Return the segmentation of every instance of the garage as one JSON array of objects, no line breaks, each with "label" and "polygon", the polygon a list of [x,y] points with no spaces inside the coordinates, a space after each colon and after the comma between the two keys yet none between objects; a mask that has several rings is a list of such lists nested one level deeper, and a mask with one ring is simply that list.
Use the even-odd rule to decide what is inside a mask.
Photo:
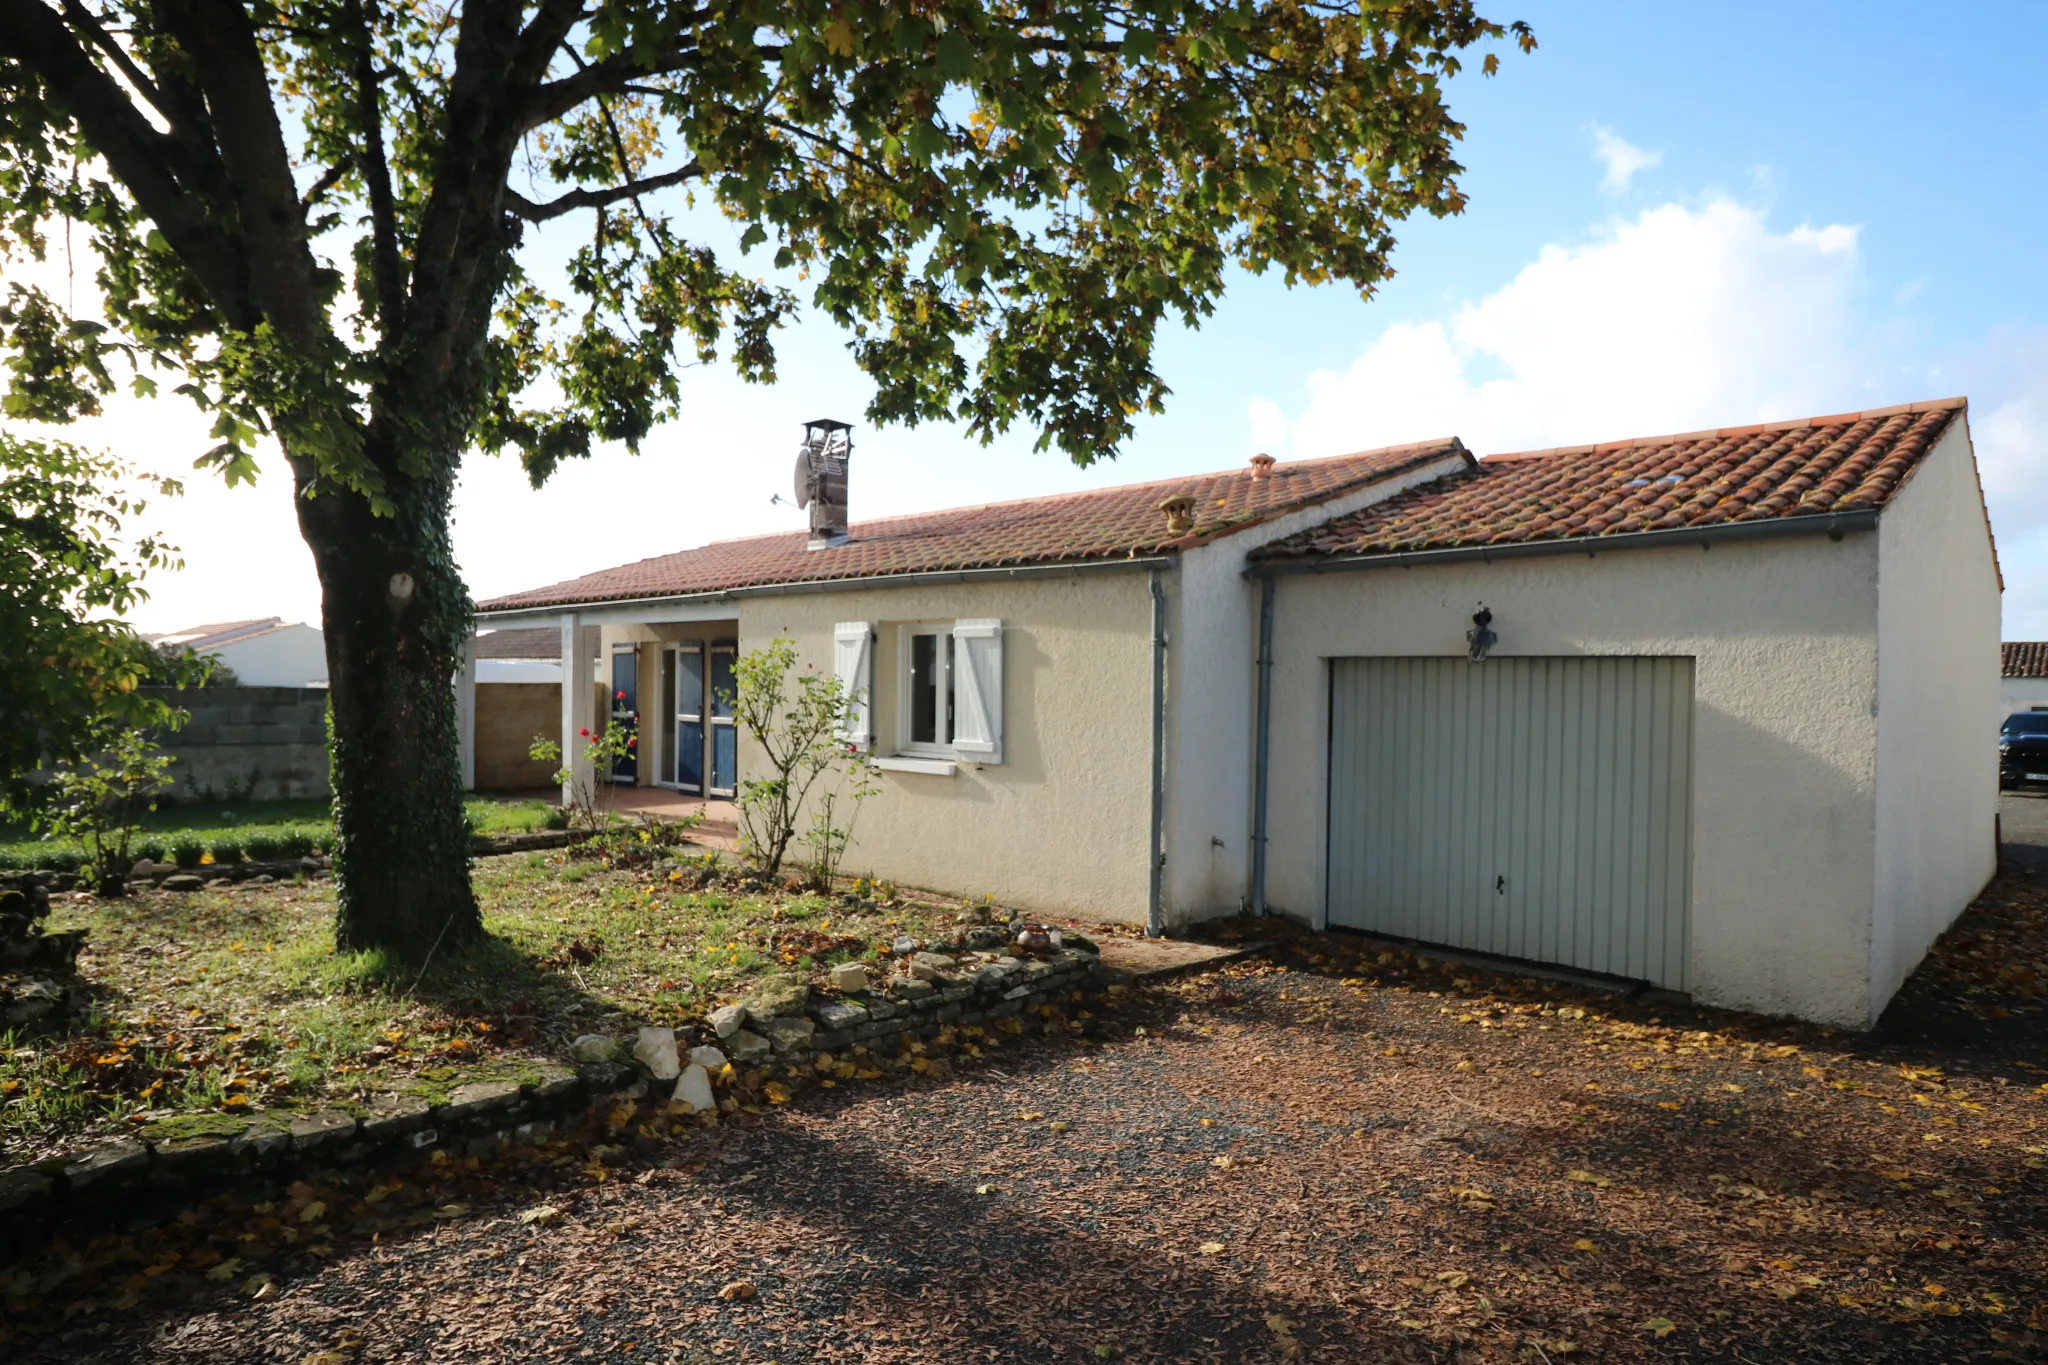
[{"label": "garage", "polygon": [[1485,457],[1249,551],[1246,571],[1256,590],[1251,909],[1330,927],[1654,984],[1706,1004],[1861,1028],[1872,1026],[1904,979],[1995,871],[1996,753],[1986,721],[1998,699],[2000,581],[1961,400]]},{"label": "garage", "polygon": [[1685,990],[1691,857],[1693,660],[1684,657],[1502,658],[1480,662],[1441,657],[1332,659],[1327,917],[1331,924],[1431,944],[1559,965]]}]

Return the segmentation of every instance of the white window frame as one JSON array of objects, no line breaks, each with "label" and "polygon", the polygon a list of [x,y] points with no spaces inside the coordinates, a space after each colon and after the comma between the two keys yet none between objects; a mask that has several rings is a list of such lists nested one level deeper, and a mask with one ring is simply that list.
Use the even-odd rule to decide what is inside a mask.
[{"label": "white window frame", "polygon": [[[986,766],[1002,764],[1002,688],[1001,683],[1003,622],[993,618],[894,622],[896,661],[894,693],[894,745],[876,761],[883,770],[940,774],[952,774],[955,764]],[[942,642],[935,654],[942,673],[942,691],[949,704],[951,741],[911,741],[913,699],[912,676],[912,641],[916,636],[932,636]],[[961,740],[963,653],[970,649],[982,650],[993,676],[983,684],[989,736],[984,740]]]},{"label": "white window frame", "polygon": [[953,680],[951,658],[943,643],[951,639],[953,623],[949,621],[902,622],[897,628],[898,653],[896,722],[894,756],[952,760],[957,756],[950,742],[912,742],[912,637],[930,635],[940,642],[934,654],[943,680],[941,693],[948,701],[948,726],[949,730]]}]

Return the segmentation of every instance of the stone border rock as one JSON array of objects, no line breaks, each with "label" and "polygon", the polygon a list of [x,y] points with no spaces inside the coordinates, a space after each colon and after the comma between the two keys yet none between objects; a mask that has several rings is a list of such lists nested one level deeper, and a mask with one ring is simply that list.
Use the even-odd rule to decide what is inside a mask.
[{"label": "stone border rock", "polygon": [[[425,1159],[437,1148],[458,1156],[492,1153],[511,1141],[532,1142],[585,1114],[630,1099],[681,1097],[675,1057],[659,1082],[648,1065],[606,1060],[571,1066],[548,1062],[512,1063],[497,1076],[455,1086],[439,1099],[397,1094],[379,1096],[357,1109],[302,1115],[267,1112],[236,1120],[225,1115],[173,1116],[162,1126],[185,1136],[116,1138],[34,1165],[0,1172],[0,1245],[30,1241],[53,1224],[132,1214],[139,1206],[198,1197],[219,1186],[255,1179],[287,1180],[317,1168]],[[905,1036],[928,1041],[948,1027],[999,1023],[1056,994],[1086,987],[1101,973],[1095,953],[1069,947],[1034,960],[982,955],[983,960],[925,962],[932,975],[891,977],[885,988],[817,1002],[784,993],[772,1013],[738,1005],[717,1012],[718,1044],[736,1068],[758,1069],[764,1079],[814,1066],[821,1054],[869,1051]],[[617,1046],[589,1055],[619,1055]]]}]

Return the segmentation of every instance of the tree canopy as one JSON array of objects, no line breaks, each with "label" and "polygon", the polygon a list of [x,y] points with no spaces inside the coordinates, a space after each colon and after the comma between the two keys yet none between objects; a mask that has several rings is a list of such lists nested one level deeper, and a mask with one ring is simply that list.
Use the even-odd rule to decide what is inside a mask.
[{"label": "tree canopy", "polygon": [[[1161,325],[1207,316],[1234,266],[1370,291],[1387,276],[1398,222],[1463,207],[1446,85],[1476,48],[1535,44],[1526,25],[1498,23],[1450,0],[0,0],[0,252],[42,258],[58,223],[83,231],[95,252],[103,316],[78,318],[36,286],[9,279],[0,306],[7,414],[55,422],[91,412],[121,382],[152,393],[162,380],[213,414],[215,444],[199,461],[233,482],[253,476],[258,439],[273,435],[291,467],[297,518],[321,578],[331,692],[342,944],[417,950],[481,931],[468,880],[450,673],[472,613],[447,537],[456,471],[467,450],[516,451],[534,484],[601,442],[638,443],[678,410],[680,367],[722,358],[753,380],[773,377],[775,329],[803,306],[840,325],[873,385],[875,422],[961,421],[985,440],[1021,424],[1081,463],[1109,456],[1167,393],[1151,357]],[[587,226],[560,282],[535,265],[534,229],[574,214]],[[690,206],[722,212],[763,257],[714,249]]]},{"label": "tree canopy", "polygon": [[[1531,34],[1481,18],[1470,1],[1102,0],[699,0],[443,4],[422,0],[0,0],[0,244],[41,255],[54,220],[84,225],[97,249],[111,329],[75,322],[38,289],[9,284],[0,334],[14,377],[7,410],[52,419],[92,410],[127,358],[146,389],[160,367],[219,418],[209,463],[235,479],[251,475],[254,439],[272,428],[324,484],[378,499],[404,465],[477,445],[518,449],[534,481],[602,439],[636,443],[677,409],[677,364],[726,352],[743,375],[773,375],[773,331],[801,302],[680,232],[662,190],[713,202],[809,284],[809,304],[845,328],[876,389],[873,420],[963,419],[985,437],[1024,421],[1080,462],[1108,455],[1166,392],[1150,358],[1162,319],[1196,322],[1211,309],[1231,264],[1370,290],[1387,275],[1397,220],[1463,207],[1444,83],[1473,44]],[[574,213],[592,223],[559,299],[522,271],[516,251],[526,227]],[[454,400],[398,455],[368,448],[379,388],[421,387]]]}]

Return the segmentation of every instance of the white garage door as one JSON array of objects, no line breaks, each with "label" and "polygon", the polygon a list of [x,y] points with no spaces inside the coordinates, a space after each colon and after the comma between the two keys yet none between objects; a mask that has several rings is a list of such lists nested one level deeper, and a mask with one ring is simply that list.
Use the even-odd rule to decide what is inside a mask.
[{"label": "white garage door", "polygon": [[1332,660],[1328,902],[1330,923],[1423,942],[1578,968],[1685,989],[1689,899],[1693,666],[1690,658],[1647,657],[1466,659],[1437,657]]}]

